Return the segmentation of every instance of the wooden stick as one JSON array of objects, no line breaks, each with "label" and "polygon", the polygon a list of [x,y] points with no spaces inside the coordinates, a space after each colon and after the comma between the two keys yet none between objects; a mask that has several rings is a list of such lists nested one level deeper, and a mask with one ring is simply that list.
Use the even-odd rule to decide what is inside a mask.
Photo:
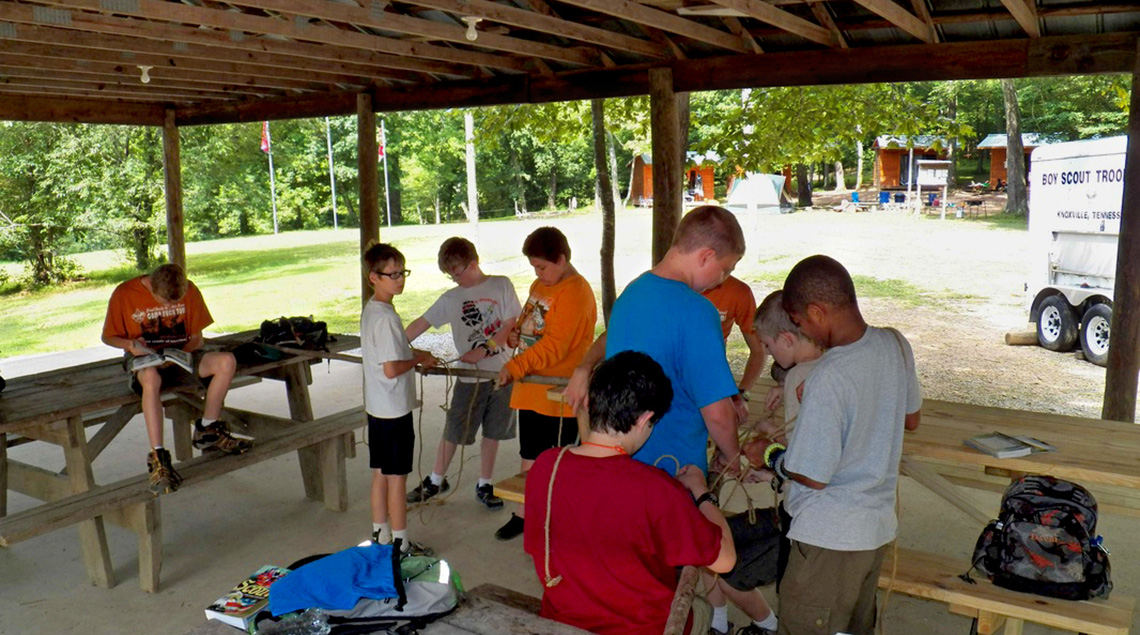
[{"label": "wooden stick", "polygon": [[1004,337],[1006,344],[1011,346],[1026,345],[1038,345],[1038,338],[1036,332],[1007,332]]},{"label": "wooden stick", "polygon": [[[443,367],[435,367],[427,369],[417,366],[417,371],[425,375],[445,375],[455,377],[497,380],[499,373],[494,371]],[[519,380],[520,382],[556,386],[567,386],[569,378],[538,375],[528,375]]]},{"label": "wooden stick", "polygon": [[698,569],[693,566],[685,566],[682,570],[676,591],[672,603],[669,615],[663,635],[682,635],[690,612],[696,589],[696,584],[699,577]]},{"label": "wooden stick", "polygon": [[337,360],[360,364],[363,357],[347,355],[342,353],[322,350],[310,350],[293,348],[276,345],[266,344],[258,342],[259,345],[278,350],[284,353],[300,357]]}]

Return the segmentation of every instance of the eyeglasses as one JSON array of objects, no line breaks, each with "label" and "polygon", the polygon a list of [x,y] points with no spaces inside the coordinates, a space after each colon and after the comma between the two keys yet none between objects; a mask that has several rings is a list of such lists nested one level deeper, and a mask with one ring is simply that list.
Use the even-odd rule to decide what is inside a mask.
[{"label": "eyeglasses", "polygon": [[471,260],[466,265],[461,268],[458,272],[454,272],[448,273],[449,278],[458,283],[458,280],[465,272],[471,265]]},{"label": "eyeglasses", "polygon": [[409,270],[405,269],[388,273],[382,272],[375,272],[380,276],[384,276],[394,281],[397,281],[401,279],[405,278],[410,275],[411,271]]}]

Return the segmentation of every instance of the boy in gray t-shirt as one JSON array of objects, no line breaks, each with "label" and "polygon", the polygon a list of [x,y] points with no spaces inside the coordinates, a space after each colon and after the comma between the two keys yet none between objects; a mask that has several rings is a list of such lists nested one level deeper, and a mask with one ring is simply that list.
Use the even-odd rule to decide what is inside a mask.
[{"label": "boy in gray t-shirt", "polygon": [[806,380],[801,409],[785,455],[777,459],[777,473],[790,479],[785,505],[792,519],[789,535],[791,546],[787,568],[780,585],[781,633],[819,632],[872,634],[876,618],[875,595],[879,569],[888,544],[894,539],[897,527],[894,505],[904,431],[916,429],[920,419],[921,398],[911,347],[897,331],[868,326],[860,313],[851,276],[841,264],[827,256],[812,256],[795,265],[785,281],[782,305],[802,333],[827,350]]},{"label": "boy in gray t-shirt", "polygon": [[[453,340],[460,357],[455,367],[488,371],[497,375],[508,360],[507,338],[521,311],[520,301],[511,280],[503,276],[489,276],[482,272],[475,246],[463,237],[453,237],[444,241],[438,252],[438,267],[458,285],[443,293],[423,315],[407,326],[405,332],[409,340],[414,340],[428,329],[450,324]],[[406,496],[409,503],[422,502],[451,488],[444,476],[459,444],[472,446],[477,431],[482,427],[481,472],[476,487],[476,498],[490,509],[503,508],[503,500],[493,494],[492,478],[499,442],[516,436],[516,415],[509,405],[512,388],[497,388],[493,380],[461,377],[455,386],[432,473]]]}]

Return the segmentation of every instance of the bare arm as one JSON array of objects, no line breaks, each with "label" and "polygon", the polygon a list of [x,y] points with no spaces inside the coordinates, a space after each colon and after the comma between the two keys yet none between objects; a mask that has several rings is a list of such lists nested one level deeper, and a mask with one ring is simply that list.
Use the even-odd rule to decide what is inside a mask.
[{"label": "bare arm", "polygon": [[422,316],[417,318],[405,328],[405,334],[409,342],[413,341],[431,327],[430,323]]},{"label": "bare arm", "polygon": [[431,354],[425,351],[413,350],[413,358],[405,360],[396,360],[383,362],[382,367],[385,377],[392,379],[410,371],[418,365],[426,368],[430,368],[436,365],[437,361]]},{"label": "bare arm", "polygon": [[762,372],[767,358],[767,352],[765,346],[756,333],[742,333],[745,341],[749,349],[749,354],[739,386],[740,390],[749,391]]},{"label": "bare arm", "polygon": [[[730,530],[721,510],[709,500],[701,504],[698,509],[705,518],[717,525],[721,532],[720,549],[716,560],[706,567],[712,571],[718,573],[728,573],[735,565],[737,556]],[[708,491],[706,479],[702,471],[695,466],[689,465],[682,468],[677,477],[690,492],[695,500]]]},{"label": "bare arm", "polygon": [[117,336],[102,336],[101,339],[104,344],[114,347],[126,350],[133,355],[141,355],[145,353],[143,349],[145,342],[140,338],[133,340],[125,337]]},{"label": "bare arm", "polygon": [[919,427],[921,419],[921,408],[920,410],[907,414],[904,421],[905,430],[910,431],[914,431]]},{"label": "bare arm", "polygon": [[709,433],[718,449],[730,462],[729,469],[734,469],[738,464],[734,459],[741,453],[737,433],[738,428],[736,411],[731,397],[727,397],[701,408],[701,414]]},{"label": "bare arm", "polygon": [[587,351],[580,364],[573,372],[566,388],[563,393],[565,399],[576,413],[588,407],[588,387],[590,375],[594,367],[598,365],[605,357],[607,333],[603,332],[595,341]]},{"label": "bare arm", "polygon": [[192,335],[182,349],[187,352],[192,352],[199,349],[203,344],[204,340],[201,331]]}]

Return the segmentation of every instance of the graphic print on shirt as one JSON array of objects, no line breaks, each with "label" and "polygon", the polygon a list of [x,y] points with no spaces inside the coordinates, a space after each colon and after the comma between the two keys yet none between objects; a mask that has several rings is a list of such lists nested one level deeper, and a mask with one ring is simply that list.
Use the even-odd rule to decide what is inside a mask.
[{"label": "graphic print on shirt", "polygon": [[470,329],[467,338],[468,350],[472,350],[488,341],[499,331],[502,325],[501,312],[498,302],[493,299],[485,298],[474,300],[464,300],[461,306],[461,322]]},{"label": "graphic print on shirt", "polygon": [[186,327],[186,305],[180,302],[168,305],[148,307],[134,311],[131,316],[132,320],[139,324],[143,338],[149,347],[156,349],[183,346],[189,339]]},{"label": "graphic print on shirt", "polygon": [[519,326],[520,342],[518,349],[519,354],[535,344],[543,337],[546,326],[546,316],[550,309],[549,298],[532,296],[528,300],[518,321]]}]

